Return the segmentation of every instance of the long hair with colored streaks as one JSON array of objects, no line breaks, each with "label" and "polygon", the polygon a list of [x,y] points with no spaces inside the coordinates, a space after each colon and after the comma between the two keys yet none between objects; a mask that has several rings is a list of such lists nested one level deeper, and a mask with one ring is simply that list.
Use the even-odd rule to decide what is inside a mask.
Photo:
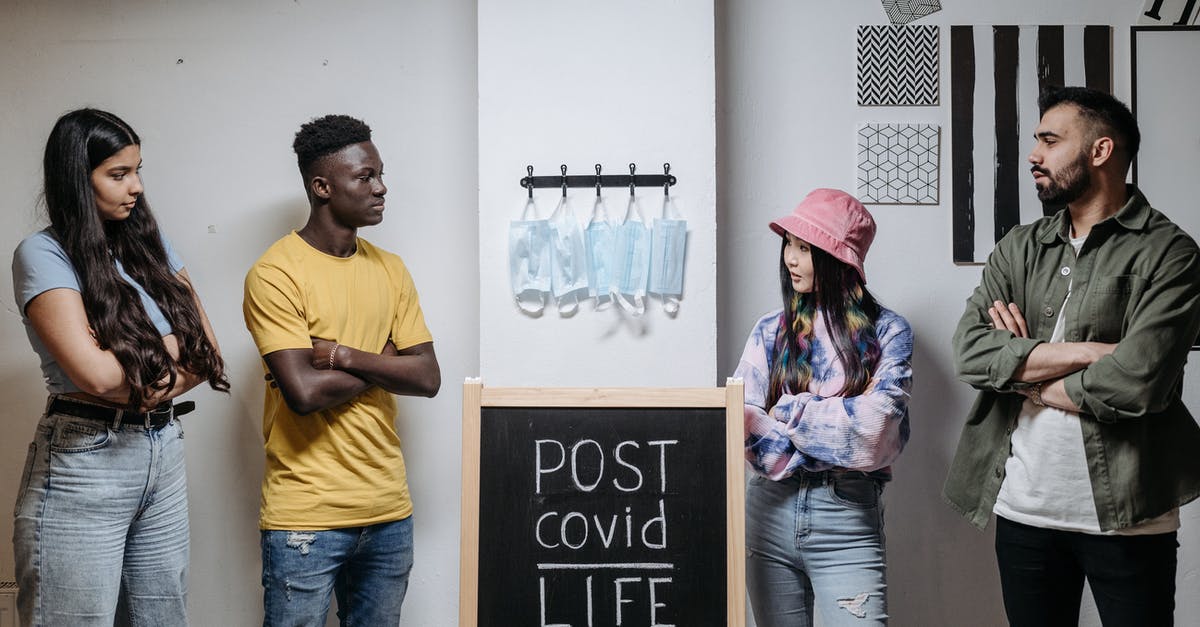
[{"label": "long hair with colored streaks", "polygon": [[868,387],[881,353],[875,326],[880,314],[880,305],[867,289],[857,270],[816,247],[811,247],[814,281],[814,291],[800,294],[794,290],[784,258],[787,241],[784,237],[780,255],[780,276],[784,322],[776,339],[770,374],[767,407],[774,406],[782,395],[801,393],[807,389],[813,375],[811,359],[814,323],[818,309],[845,375],[845,383],[838,396],[851,396],[863,393]]}]

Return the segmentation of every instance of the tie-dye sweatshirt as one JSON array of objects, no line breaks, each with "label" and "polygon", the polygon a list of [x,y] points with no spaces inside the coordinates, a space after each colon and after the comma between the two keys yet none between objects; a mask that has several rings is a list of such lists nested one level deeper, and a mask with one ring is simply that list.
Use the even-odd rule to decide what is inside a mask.
[{"label": "tie-dye sweatshirt", "polygon": [[783,309],[762,316],[751,333],[734,376],[743,378],[745,387],[745,455],[754,470],[773,480],[784,479],[800,470],[817,471],[839,468],[871,472],[884,479],[890,478],[890,465],[899,455],[909,437],[908,404],[912,382],[911,361],[913,342],[911,327],[902,316],[883,308],[875,326],[882,353],[866,392],[855,396],[835,396],[843,386],[844,372],[819,311],[814,318],[811,357],[812,377],[807,390],[796,394],[784,394],[772,408],[765,407],[776,341],[782,341]]}]

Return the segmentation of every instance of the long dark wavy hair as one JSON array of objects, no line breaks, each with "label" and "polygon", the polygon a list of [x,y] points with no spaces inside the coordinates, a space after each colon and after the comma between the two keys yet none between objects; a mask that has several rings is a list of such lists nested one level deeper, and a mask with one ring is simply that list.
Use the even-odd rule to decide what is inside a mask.
[{"label": "long dark wavy hair", "polygon": [[784,260],[787,240],[784,236],[780,254],[780,278],[784,309],[784,322],[777,337],[770,375],[767,406],[772,407],[783,394],[796,394],[806,390],[813,374],[811,361],[814,318],[819,309],[828,334],[845,373],[845,382],[838,396],[858,395],[866,391],[880,356],[880,348],[875,325],[880,315],[880,305],[867,289],[857,270],[815,246],[810,247],[813,267],[814,289],[809,293],[797,293],[792,286],[789,270]]},{"label": "long dark wavy hair", "polygon": [[[222,360],[206,333],[190,286],[172,272],[158,226],[144,195],[139,195],[129,217],[123,220],[103,220],[98,211],[90,175],[103,161],[127,146],[140,144],[140,139],[130,126],[115,115],[95,109],[82,109],[62,115],[51,131],[44,154],[44,199],[53,233],[63,247],[79,276],[86,315],[101,349],[111,351],[121,365],[130,388],[128,408],[135,411],[149,397],[176,384],[177,367],[205,378],[213,389],[226,392],[230,388]],[[135,288],[119,276],[114,260],[151,296],[171,325],[179,345],[179,360],[171,359]]]}]

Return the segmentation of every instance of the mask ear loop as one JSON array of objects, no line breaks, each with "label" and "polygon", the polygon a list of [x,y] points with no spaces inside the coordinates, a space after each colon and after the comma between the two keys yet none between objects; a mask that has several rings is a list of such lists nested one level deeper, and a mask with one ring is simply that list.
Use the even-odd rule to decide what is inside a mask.
[{"label": "mask ear loop", "polygon": [[623,219],[622,224],[628,223],[634,217],[644,225],[646,224],[644,213],[641,208],[640,203],[636,194],[631,194],[628,200],[626,212]]},{"label": "mask ear loop", "polygon": [[533,219],[538,219],[538,213],[533,193],[533,165],[527,165],[527,177],[526,181],[527,193],[527,199],[520,218],[523,221],[529,219],[529,213],[532,209],[533,215]]},{"label": "mask ear loop", "polygon": [[661,218],[665,220],[672,219],[683,219],[682,214],[669,194],[670,180],[670,163],[664,163],[664,177],[665,179],[663,187],[664,192]]},{"label": "mask ear loop", "polygon": [[[669,194],[670,180],[670,163],[664,163],[664,175],[665,179],[663,187],[664,192],[661,216],[662,224],[677,221],[683,222],[685,221],[674,200]],[[681,295],[660,293],[664,312],[669,316],[674,317],[679,311]],[[684,250],[686,250],[686,230],[684,240]],[[660,235],[654,234],[656,242]],[[652,264],[661,262],[652,259]],[[660,225],[656,228],[665,228]],[[685,254],[680,251],[680,255]]]},{"label": "mask ear loop", "polygon": [[[583,234],[579,227],[569,196],[563,196],[549,218],[552,246],[552,294],[560,315],[564,317],[570,317],[577,313],[581,290],[585,295],[587,291],[586,271],[581,286],[578,280],[578,269],[586,267],[586,250],[583,243]],[[578,248],[573,242],[578,241]]]},{"label": "mask ear loop", "polygon": [[[598,284],[600,277],[595,269],[589,268],[589,281],[593,283],[590,287],[591,296],[594,300],[594,310],[599,311],[607,310],[613,302],[614,297],[613,292],[615,285],[612,275],[614,258],[611,253],[612,239],[605,239],[607,250],[593,252],[592,243],[587,244],[587,250],[589,266],[603,262],[603,266],[606,271],[603,285]],[[585,236],[589,238],[597,237],[596,233],[601,231],[607,234],[607,238],[612,238],[614,227],[609,218],[607,206],[602,195],[597,195],[594,200],[592,212],[587,226],[588,230]],[[600,255],[601,259],[591,259],[592,254]]]},{"label": "mask ear loop", "polygon": [[[647,239],[643,244],[647,247],[651,245],[649,228],[647,224],[637,196],[634,192],[629,198],[625,215],[618,232],[634,228],[634,222],[638,222]],[[644,286],[641,295],[636,290],[632,293],[626,294],[619,288],[625,277],[618,277],[617,287],[614,291],[617,303],[623,310],[635,317],[641,316],[645,310],[645,299]],[[622,267],[627,274],[632,269],[625,265],[634,260],[634,255],[626,255],[626,251],[618,249],[617,253],[622,259]],[[648,264],[638,269],[644,273],[643,279],[648,280],[649,268]],[[618,242],[625,241],[627,234],[618,237]],[[635,188],[634,182],[631,177],[631,191]],[[649,250],[644,251],[648,257]]]},{"label": "mask ear loop", "polygon": [[[539,317],[544,309],[546,294],[543,290],[527,289],[519,293],[513,292],[519,309],[528,316]],[[520,218],[520,222],[541,221],[533,193],[533,183],[532,179],[533,165],[527,165],[528,180],[526,180],[527,196]],[[510,269],[513,274],[515,283],[518,270],[510,257]],[[513,226],[510,225],[510,256],[513,254]],[[528,248],[532,251],[534,247],[530,244]],[[544,288],[549,290],[549,284]],[[548,228],[547,224],[542,228]]]}]

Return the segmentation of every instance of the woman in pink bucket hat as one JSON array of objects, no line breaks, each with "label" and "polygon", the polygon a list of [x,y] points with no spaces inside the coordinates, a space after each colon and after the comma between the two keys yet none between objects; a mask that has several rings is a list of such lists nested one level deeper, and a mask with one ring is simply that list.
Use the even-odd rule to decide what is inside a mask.
[{"label": "woman in pink bucket hat", "polygon": [[875,221],[859,201],[841,190],[816,189],[789,214],[770,223],[770,228],[782,236],[779,269],[784,308],[767,313],[755,324],[735,373],[745,381],[745,452],[754,471],[746,492],[747,582],[754,618],[759,627],[813,625],[814,609],[824,625],[884,625],[887,619],[882,490],[909,435],[907,404],[911,387],[912,331],[905,318],[879,305],[867,288],[863,262],[875,235]]}]

